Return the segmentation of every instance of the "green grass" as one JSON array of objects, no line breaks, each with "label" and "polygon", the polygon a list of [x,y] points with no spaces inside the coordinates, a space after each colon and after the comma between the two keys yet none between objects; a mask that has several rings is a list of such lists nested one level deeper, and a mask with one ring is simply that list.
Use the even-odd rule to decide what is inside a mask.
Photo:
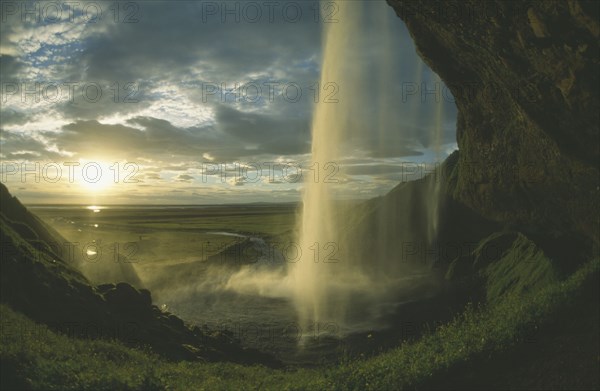
[{"label": "green grass", "polygon": [[586,264],[563,282],[556,281],[543,288],[517,295],[509,295],[495,304],[484,308],[469,306],[452,321],[420,339],[370,359],[345,362],[315,369],[274,370],[259,366],[247,367],[226,363],[174,363],[166,362],[150,352],[131,349],[112,341],[94,341],[76,340],[57,334],[2,305],[0,309],[2,324],[0,355],[3,371],[2,381],[38,389],[162,389],[175,390],[266,389],[281,390],[326,389],[355,390],[415,388],[436,374],[492,352],[502,351],[522,341],[531,323],[542,324],[554,321],[553,317],[561,307],[571,305],[576,292],[600,271],[600,260],[595,260]]},{"label": "green grass", "polygon": [[530,291],[536,290],[559,281],[560,277],[557,272],[552,260],[547,257],[542,250],[526,237],[519,233],[516,238],[502,258],[496,262],[491,263],[486,269],[487,281],[487,301],[491,303],[501,300],[505,300],[508,295],[515,295],[519,296]]},{"label": "green grass", "polygon": [[[104,389],[108,390],[123,389],[233,389],[238,389],[249,384],[259,384],[264,380],[273,381],[283,386],[303,371],[291,373],[280,372],[261,367],[247,367],[226,363],[211,364],[182,362],[172,363],[164,361],[152,353],[128,348],[115,341],[93,341],[73,339],[52,332],[46,326],[36,324],[24,316],[15,312],[5,305],[1,305],[2,332],[0,339],[0,356],[3,370],[2,383],[14,380],[16,385],[36,389]],[[311,380],[311,385],[315,385],[309,376],[299,376],[298,380]],[[293,383],[299,385],[307,382]]]},{"label": "green grass", "polygon": [[526,236],[517,232],[497,232],[482,240],[470,255],[456,258],[450,265],[446,274],[446,279],[470,283],[470,291],[478,290],[481,285],[485,291],[485,298],[487,303],[494,304],[511,296],[520,296],[543,288],[556,283],[566,277],[558,272],[559,268],[554,260],[547,256],[542,249]]},{"label": "green grass", "polygon": [[584,285],[585,281],[600,270],[600,260],[595,260],[582,267],[565,282],[553,284],[538,292],[523,296],[511,295],[489,309],[478,309],[468,306],[463,313],[447,324],[413,344],[404,345],[392,352],[381,355],[363,363],[356,363],[345,369],[346,373],[345,379],[350,384],[352,389],[387,389],[393,384],[397,384],[402,388],[416,386],[439,371],[443,371],[486,353],[502,351],[515,344],[523,341],[531,324],[542,324],[549,321],[554,313],[563,305],[569,305],[572,295]]}]

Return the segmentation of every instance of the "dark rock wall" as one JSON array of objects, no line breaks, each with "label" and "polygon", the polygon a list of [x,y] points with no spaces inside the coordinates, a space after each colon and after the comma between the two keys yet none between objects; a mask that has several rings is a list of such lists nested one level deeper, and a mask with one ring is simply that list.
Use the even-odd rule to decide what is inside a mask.
[{"label": "dark rock wall", "polygon": [[599,243],[599,115],[600,111],[598,75],[599,31],[599,2],[573,1],[514,2],[510,1],[417,1],[387,0],[407,26],[424,61],[443,79],[455,98],[458,110],[457,137],[460,152],[457,176],[452,191],[454,197],[488,218],[534,232],[549,234],[575,231]]}]

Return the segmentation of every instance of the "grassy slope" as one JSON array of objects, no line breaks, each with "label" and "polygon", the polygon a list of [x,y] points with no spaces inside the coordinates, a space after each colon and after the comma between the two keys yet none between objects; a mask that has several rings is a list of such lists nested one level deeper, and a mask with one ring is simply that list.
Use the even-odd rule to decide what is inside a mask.
[{"label": "grassy slope", "polygon": [[[2,323],[0,350],[3,386],[24,386],[47,389],[244,389],[252,387],[281,390],[288,389],[384,389],[412,388],[423,386],[434,380],[477,365],[482,357],[497,356],[501,361],[504,354],[512,354],[508,361],[519,361],[520,357],[510,353],[527,341],[532,323],[542,328],[564,320],[565,309],[571,308],[578,295],[592,281],[596,281],[600,267],[600,260],[594,260],[581,268],[564,282],[556,282],[541,290],[520,295],[507,295],[505,299],[486,309],[468,308],[453,321],[414,343],[408,343],[387,353],[362,361],[347,362],[321,369],[273,370],[258,366],[248,367],[225,363],[208,364],[183,362],[179,363],[168,363],[149,353],[127,348],[116,342],[75,340],[53,332],[4,306],[0,307]],[[554,353],[561,355],[561,349],[556,345]]]},{"label": "grassy slope", "polygon": [[450,384],[457,389],[488,389],[493,386],[498,389],[587,389],[600,389],[600,313],[598,309],[598,299],[600,295],[600,275],[596,274],[596,278],[589,278],[583,286],[565,303],[559,306],[555,314],[550,318],[557,321],[541,323],[531,322],[523,342],[504,351],[483,355],[477,360],[471,360],[465,365],[452,367],[449,371],[442,371],[424,384],[424,389],[438,389],[446,387]]}]

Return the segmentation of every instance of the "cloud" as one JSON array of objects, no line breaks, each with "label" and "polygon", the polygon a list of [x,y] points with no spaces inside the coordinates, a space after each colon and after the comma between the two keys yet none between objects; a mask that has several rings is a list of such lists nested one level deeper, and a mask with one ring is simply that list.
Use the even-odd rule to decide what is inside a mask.
[{"label": "cloud", "polygon": [[144,176],[145,179],[152,180],[160,180],[162,179],[160,175],[157,173],[145,173]]},{"label": "cloud", "polygon": [[22,112],[17,111],[13,109],[7,109],[2,112],[2,125],[22,125],[26,123],[29,117]]},{"label": "cloud", "polygon": [[29,134],[12,132],[0,128],[0,137],[1,153],[6,160],[53,160],[65,158],[64,156],[55,151],[49,150],[49,146],[38,138],[33,137]]},{"label": "cloud", "polygon": [[19,58],[12,55],[2,54],[0,57],[0,76],[4,82],[14,80],[20,73],[23,68],[23,64]]},{"label": "cloud", "polygon": [[182,156],[192,156],[200,154],[215,147],[217,143],[216,139],[210,133],[214,130],[210,127],[200,128],[179,128],[174,126],[167,121],[148,117],[137,117],[126,121],[126,125],[120,124],[104,124],[95,120],[79,121],[63,126],[60,131],[52,132],[44,132],[43,135],[51,144],[55,144],[59,149],[73,152],[77,157],[84,158],[108,156],[115,158],[134,160],[140,157],[149,157],[156,159],[161,157]]},{"label": "cloud", "polygon": [[190,182],[194,180],[194,177],[190,175],[184,174],[179,174],[176,179],[177,181],[186,182]]},{"label": "cloud", "polygon": [[246,113],[221,104],[217,109],[215,117],[219,128],[223,133],[237,140],[245,145],[245,149],[255,155],[263,153],[285,155],[292,155],[306,153],[310,151],[309,137],[310,131],[308,118],[283,118],[273,114],[269,115],[253,113]]},{"label": "cloud", "polygon": [[[168,75],[172,77],[203,76],[206,81],[238,80],[249,73],[260,72],[295,58],[306,58],[319,53],[320,29],[311,17],[311,4],[300,2],[305,16],[296,23],[285,23],[279,17],[271,23],[267,17],[256,23],[249,23],[244,17],[238,22],[231,15],[223,21],[220,15],[208,15],[204,8],[206,2],[186,2],[176,5],[158,2],[140,2],[141,12],[140,23],[119,23],[112,26],[110,30],[89,40],[85,46],[82,56],[89,77],[95,79],[110,79],[116,77],[123,80],[152,79],[159,75]],[[280,2],[282,7],[289,1]]]},{"label": "cloud", "polygon": [[344,169],[344,172],[349,175],[377,175],[391,173],[396,173],[401,171],[402,167],[398,165],[384,164],[369,164],[367,165],[357,165],[349,166]]},{"label": "cloud", "polygon": [[[3,82],[37,83],[43,88],[53,83],[76,83],[72,92],[58,100],[22,98],[21,93],[9,96],[0,109],[2,159],[35,160],[95,159],[135,162],[141,167],[140,179],[161,186],[182,186],[176,196],[198,198],[185,188],[200,178],[203,163],[224,164],[235,162],[291,162],[304,168],[310,166],[311,128],[315,104],[324,100],[328,92],[320,82],[323,20],[315,20],[314,2],[278,1],[271,21],[268,8],[261,2],[262,19],[252,24],[247,2],[217,2],[216,15],[206,11],[207,2],[138,2],[137,23],[115,23],[108,8],[112,2],[98,2],[107,16],[96,23],[82,23],[82,14],[72,22],[38,23],[12,16],[0,25],[0,76]],[[456,109],[450,101],[441,108],[425,93],[406,94],[406,87],[425,82],[425,89],[437,88],[438,78],[419,60],[407,30],[387,4],[352,2],[352,6],[361,7],[360,33],[338,71],[354,72],[355,78],[333,80],[339,102],[338,124],[350,127],[341,147],[347,147],[339,163],[352,178],[347,178],[353,192],[377,193],[399,176],[397,166],[405,159],[424,160],[434,158],[433,148],[438,141],[446,154],[454,147]],[[200,200],[212,203],[233,195],[236,187],[245,186],[242,198],[262,197],[275,188],[289,187],[283,197],[296,197],[303,183],[287,183],[280,172],[273,180],[264,174],[257,183],[237,180],[225,186],[206,188]],[[301,7],[301,17],[293,23],[282,14],[284,7]],[[224,7],[240,7],[236,15],[222,13]],[[209,175],[208,181],[219,182],[218,175]],[[299,100],[290,99],[299,87]],[[98,87],[102,94],[92,99]],[[162,196],[153,194],[158,203]]]}]

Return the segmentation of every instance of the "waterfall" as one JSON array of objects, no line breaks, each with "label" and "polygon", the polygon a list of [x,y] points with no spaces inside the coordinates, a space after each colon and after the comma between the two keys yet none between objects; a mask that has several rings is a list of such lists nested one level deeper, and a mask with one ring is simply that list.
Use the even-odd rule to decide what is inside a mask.
[{"label": "waterfall", "polygon": [[[324,24],[322,64],[320,86],[333,82],[340,89],[335,102],[322,99],[313,107],[311,165],[323,172],[332,164],[339,168],[334,180],[326,180],[323,175],[306,177],[304,185],[302,213],[298,220],[299,260],[290,265],[288,277],[292,286],[292,293],[302,335],[314,335],[321,330],[333,330],[340,334],[356,329],[359,323],[368,328],[384,298],[403,276],[385,271],[398,269],[393,264],[398,262],[398,251],[386,245],[410,237],[408,224],[400,224],[398,229],[389,227],[395,217],[381,207],[369,237],[352,236],[349,232],[358,224],[364,224],[357,211],[339,201],[348,177],[340,162],[366,145],[383,152],[390,146],[385,134],[404,131],[398,123],[398,102],[390,98],[390,94],[376,93],[388,90],[390,80],[397,80],[399,63],[391,56],[397,49],[390,25],[396,21],[388,6],[379,2],[335,1],[337,23]],[[434,181],[427,194],[421,219],[427,220],[422,237],[431,244],[436,234],[440,181]],[[428,137],[439,161],[442,139],[443,99],[438,95],[434,120]],[[369,29],[382,49],[364,67],[369,48],[364,43],[364,33]],[[421,78],[423,65],[413,50],[409,58],[414,58],[414,77]],[[365,7],[379,7],[368,9],[374,19],[369,21],[364,15]],[[418,110],[411,110],[410,116],[418,117]],[[364,141],[366,133],[370,135],[370,144]],[[378,274],[372,271],[377,268],[381,269]]]}]

